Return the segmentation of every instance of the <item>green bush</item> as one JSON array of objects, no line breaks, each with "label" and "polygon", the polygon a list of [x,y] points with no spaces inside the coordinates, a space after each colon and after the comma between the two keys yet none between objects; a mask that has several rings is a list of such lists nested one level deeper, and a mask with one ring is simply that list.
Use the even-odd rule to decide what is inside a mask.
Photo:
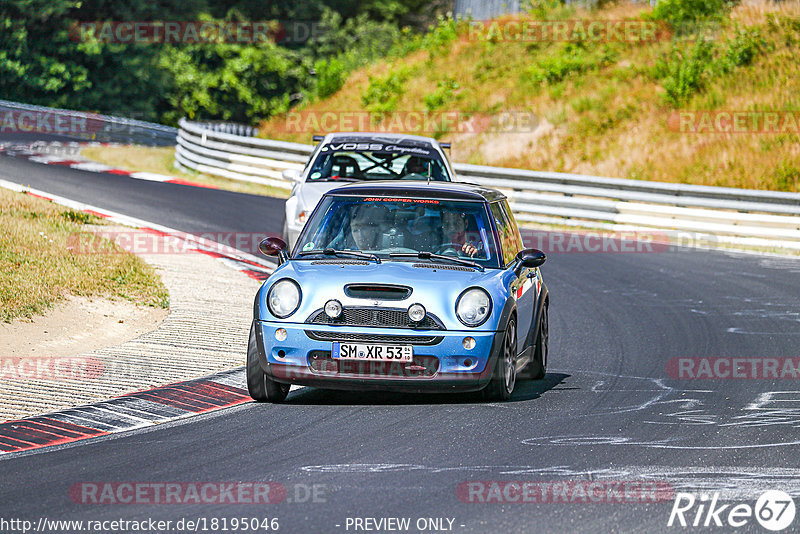
[{"label": "green bush", "polygon": [[448,77],[447,79],[439,81],[437,84],[437,88],[433,93],[426,95],[424,99],[426,107],[428,111],[434,111],[443,107],[450,102],[454,100],[455,96],[455,92],[460,86],[456,81]]},{"label": "green bush", "polygon": [[660,0],[650,16],[656,20],[660,20],[668,23],[675,27],[680,27],[693,22],[704,21],[718,19],[725,15],[730,8],[738,2],[727,0]]},{"label": "green bush", "polygon": [[348,72],[343,61],[335,57],[328,60],[318,60],[314,65],[314,70],[317,77],[316,96],[321,99],[325,98],[332,95],[342,88],[348,76]]},{"label": "green bush", "polygon": [[800,187],[800,168],[798,168],[794,162],[783,161],[776,169],[774,173],[773,178],[776,190],[783,191],[797,191]]},{"label": "green bush", "polygon": [[679,107],[705,86],[707,75],[710,70],[713,53],[713,43],[701,40],[688,50],[674,46],[670,54],[658,60],[655,69],[655,76],[660,79],[665,90],[664,98],[667,103],[675,107]]},{"label": "green bush", "polygon": [[557,51],[541,59],[524,73],[524,78],[535,84],[555,84],[574,74],[578,74],[597,69],[610,64],[616,60],[617,54],[615,50],[607,45],[591,50],[583,43],[575,43],[569,42],[560,47]]},{"label": "green bush", "polygon": [[405,84],[411,75],[411,69],[405,66],[381,78],[377,78],[369,77],[370,82],[369,85],[362,95],[362,104],[369,112],[384,113],[388,113],[396,110],[397,104],[400,98],[405,92]]},{"label": "green bush", "polygon": [[446,55],[449,51],[453,43],[457,40],[461,27],[465,23],[454,20],[452,17],[446,17],[440,16],[435,25],[431,27],[429,32],[422,37],[421,44],[421,48],[428,50],[430,58]]},{"label": "green bush", "polygon": [[766,42],[761,36],[758,30],[743,30],[739,29],[733,39],[727,42],[728,47],[723,57],[719,58],[718,65],[721,71],[726,72],[737,67],[750,65],[760,51],[766,48]]},{"label": "green bush", "polygon": [[664,99],[666,103],[674,107],[680,107],[697,94],[704,90],[711,75],[727,75],[739,67],[750,65],[761,51],[765,50],[768,45],[757,30],[738,30],[734,37],[722,43],[716,44],[712,41],[700,40],[691,46],[681,43],[674,43],[669,53],[659,58],[653,70],[654,77],[662,81],[662,85],[665,90]]}]

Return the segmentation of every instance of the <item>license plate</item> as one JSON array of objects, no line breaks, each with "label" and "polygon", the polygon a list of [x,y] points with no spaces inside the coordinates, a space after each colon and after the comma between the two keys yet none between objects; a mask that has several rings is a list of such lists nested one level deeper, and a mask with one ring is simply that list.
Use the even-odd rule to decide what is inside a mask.
[{"label": "license plate", "polygon": [[413,362],[413,348],[411,345],[397,346],[366,344],[354,344],[334,342],[332,349],[332,359],[366,361],[397,362]]}]

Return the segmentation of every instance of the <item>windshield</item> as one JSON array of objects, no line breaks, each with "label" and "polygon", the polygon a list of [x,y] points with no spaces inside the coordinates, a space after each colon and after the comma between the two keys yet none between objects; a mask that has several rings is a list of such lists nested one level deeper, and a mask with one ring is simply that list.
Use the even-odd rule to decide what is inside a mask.
[{"label": "windshield", "polygon": [[472,201],[443,201],[431,199],[423,199],[325,196],[307,224],[295,249],[296,258],[305,252],[329,249],[366,252],[388,260],[390,254],[429,252],[473,261],[485,267],[500,267],[496,246],[484,203]]},{"label": "windshield", "polygon": [[[415,180],[450,181],[447,168],[438,152],[430,148],[408,147],[378,144],[350,144],[331,145],[323,146],[314,161],[307,180],[311,182],[348,180]],[[360,150],[361,146],[371,150]]]}]

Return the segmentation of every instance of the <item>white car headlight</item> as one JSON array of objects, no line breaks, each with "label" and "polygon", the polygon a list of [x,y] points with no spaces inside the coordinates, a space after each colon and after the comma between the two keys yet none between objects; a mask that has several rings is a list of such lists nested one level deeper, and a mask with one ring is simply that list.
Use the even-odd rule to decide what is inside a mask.
[{"label": "white car headlight", "polygon": [[282,318],[286,318],[295,312],[298,308],[300,303],[301,297],[300,289],[296,283],[289,279],[283,279],[273,285],[270,289],[267,298],[267,303],[270,311],[275,317]]},{"label": "white car headlight", "polygon": [[456,314],[460,321],[467,326],[472,327],[477,327],[484,323],[488,318],[491,312],[492,304],[491,299],[488,293],[482,289],[473,288],[465,291],[460,295],[456,305]]}]

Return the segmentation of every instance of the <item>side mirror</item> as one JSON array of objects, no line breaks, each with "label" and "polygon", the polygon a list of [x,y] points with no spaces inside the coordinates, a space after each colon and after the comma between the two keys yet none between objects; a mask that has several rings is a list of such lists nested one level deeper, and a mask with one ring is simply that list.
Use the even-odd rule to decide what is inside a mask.
[{"label": "side mirror", "polygon": [[259,245],[259,249],[261,253],[267,256],[278,256],[285,253],[287,246],[286,242],[281,237],[270,237],[261,241]]},{"label": "side mirror", "polygon": [[536,249],[524,249],[516,256],[519,268],[535,268],[544,264],[546,260],[546,254],[540,250]]},{"label": "side mirror", "polygon": [[302,175],[300,171],[296,169],[287,169],[283,171],[282,175],[285,180],[292,182],[299,182]]}]

